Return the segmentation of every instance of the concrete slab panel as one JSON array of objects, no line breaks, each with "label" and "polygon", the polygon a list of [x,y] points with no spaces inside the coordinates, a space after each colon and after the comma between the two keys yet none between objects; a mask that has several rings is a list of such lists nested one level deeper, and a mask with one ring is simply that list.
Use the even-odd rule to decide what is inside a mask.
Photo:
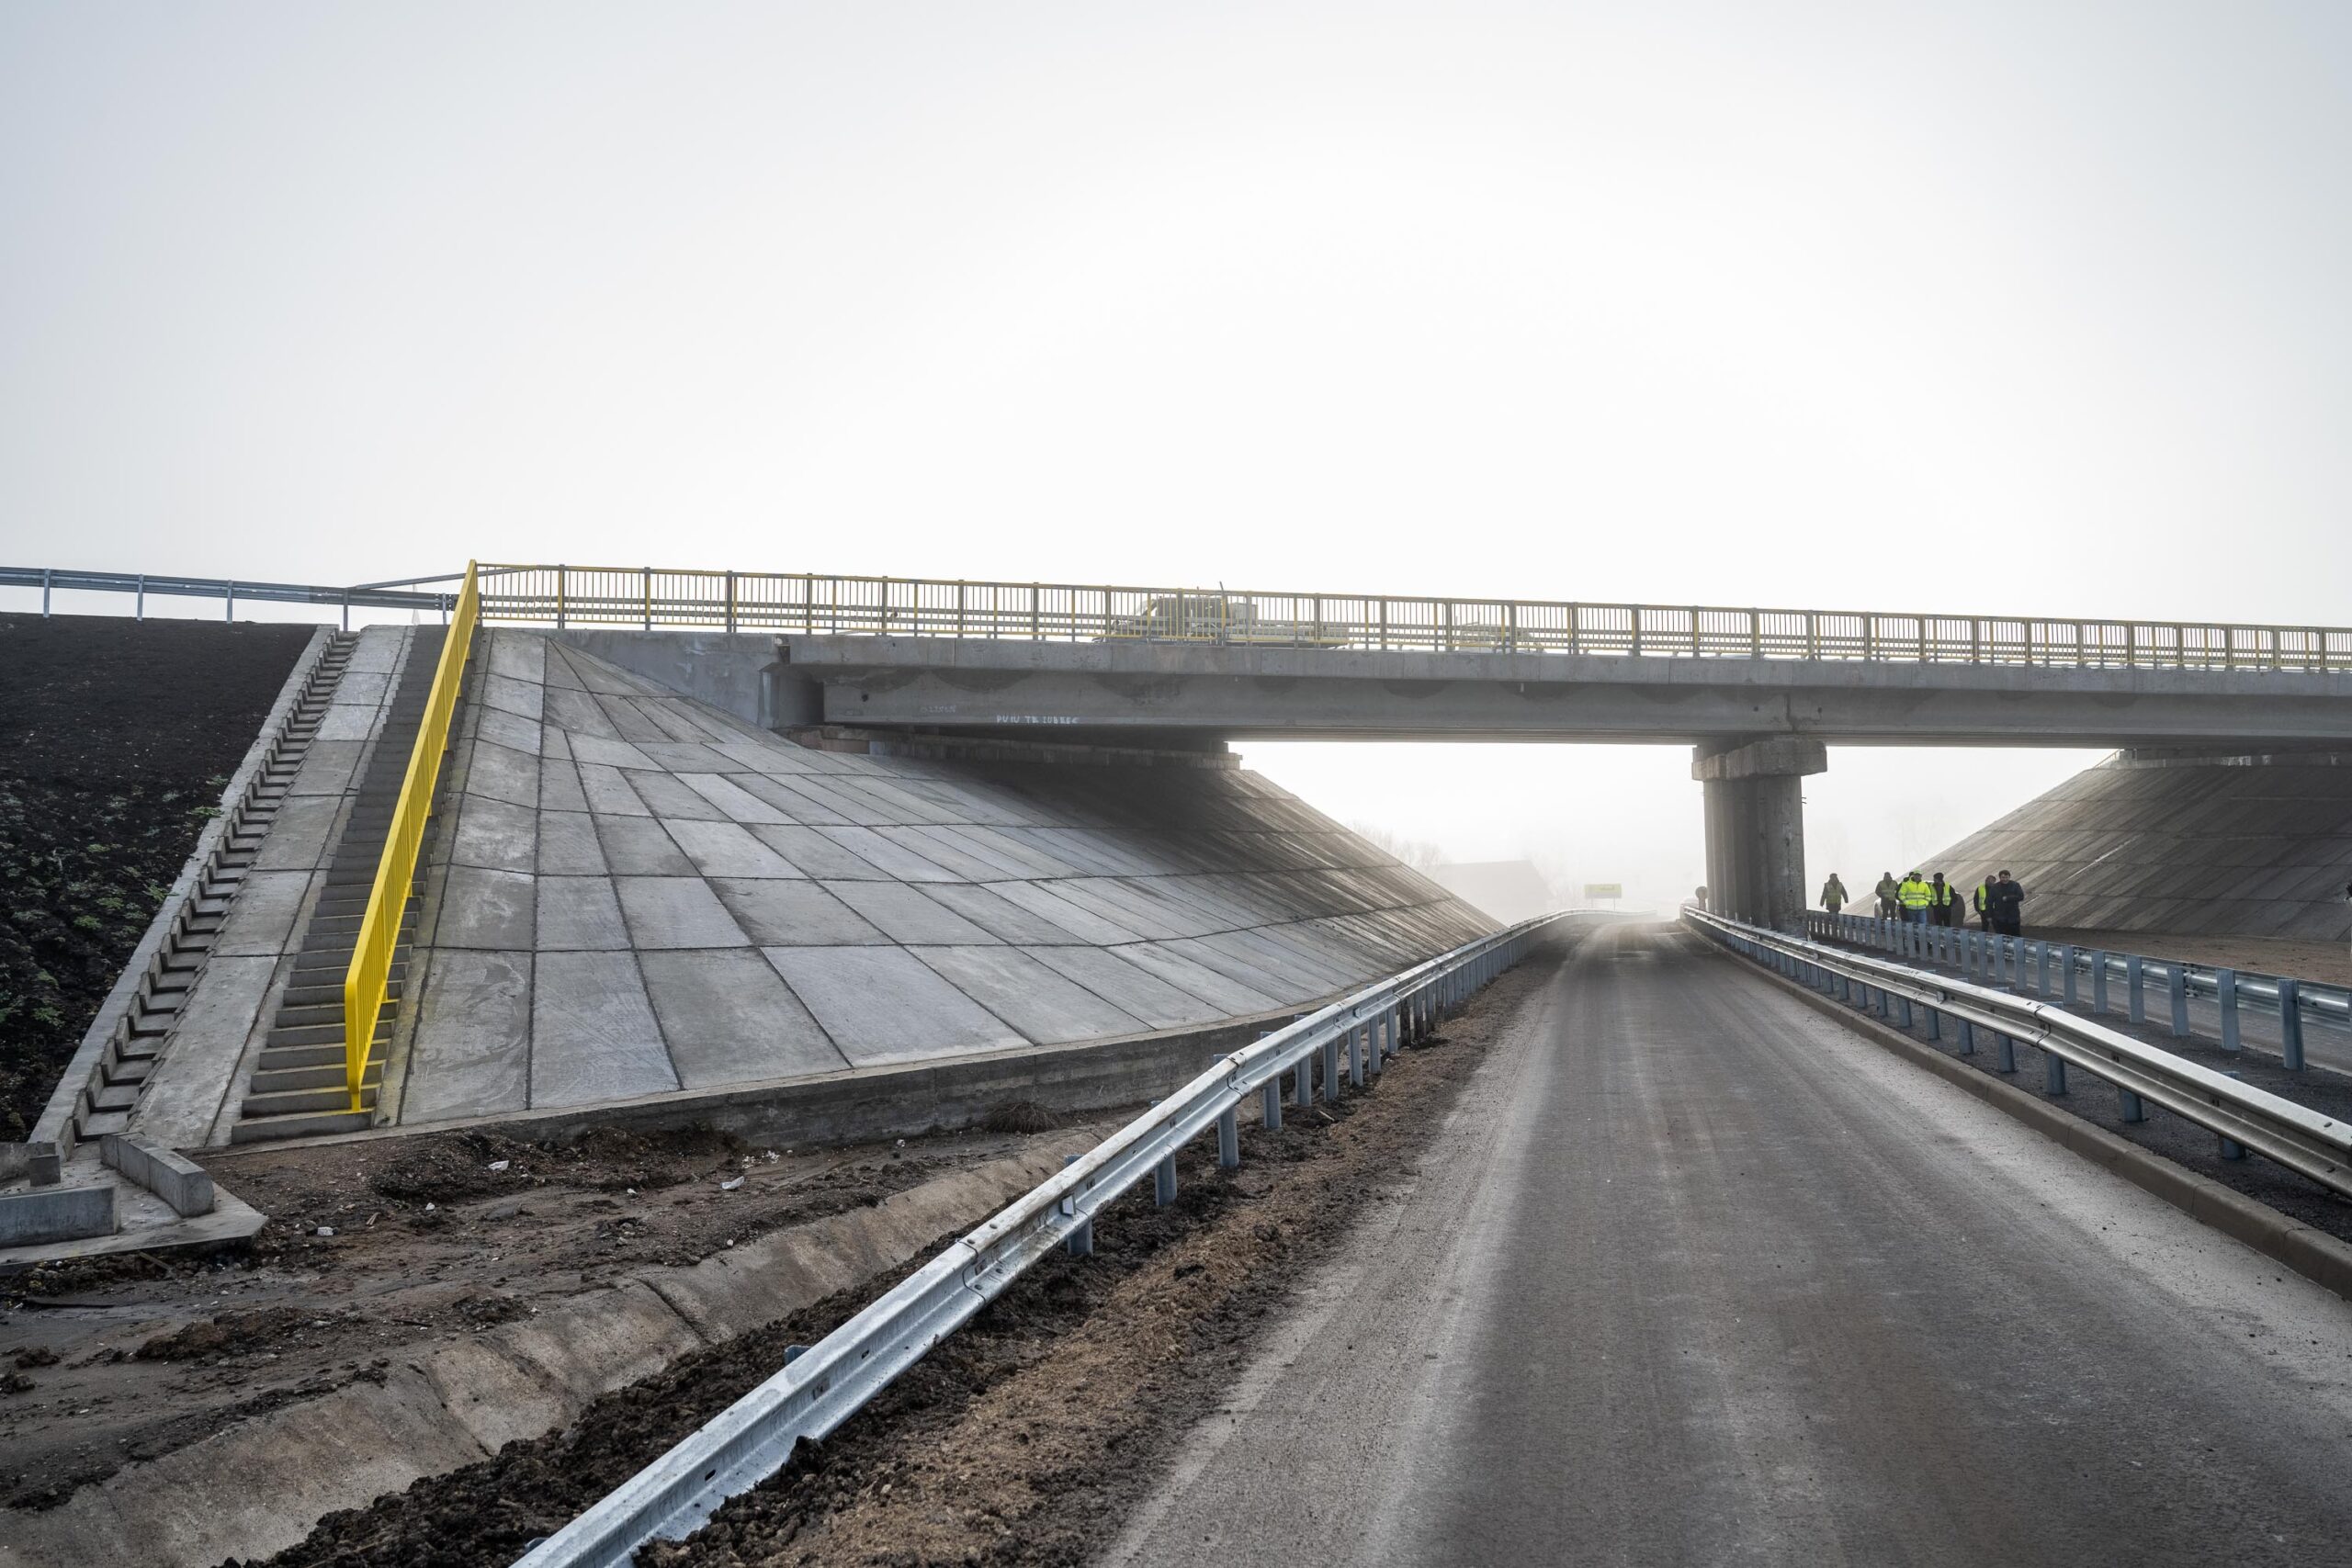
[{"label": "concrete slab panel", "polygon": [[438,920],[431,934],[435,947],[515,951],[530,951],[534,940],[536,876],[510,872],[453,865],[444,885]]},{"label": "concrete slab panel", "polygon": [[633,954],[598,953],[551,953],[537,955],[533,980],[533,1043],[530,1066],[531,1102],[534,1108],[579,1104],[670,1091],[680,1087]]},{"label": "concrete slab panel", "polygon": [[527,873],[536,870],[538,811],[470,795],[463,799],[451,850],[452,862],[457,864]]},{"label": "concrete slab panel", "polygon": [[896,880],[913,882],[961,882],[966,880],[922,855],[887,839],[868,828],[850,826],[819,829],[819,833],[870,863]]},{"label": "concrete slab panel", "polygon": [[575,760],[613,767],[646,771],[659,771],[659,765],[635,744],[594,734],[576,734],[571,739]]},{"label": "concrete slab panel", "polygon": [[596,833],[594,819],[582,812],[545,811],[539,818],[537,872],[542,875],[603,875],[609,869]]},{"label": "concrete slab panel", "polygon": [[876,828],[875,831],[887,840],[929,863],[940,866],[958,882],[981,883],[1026,876],[1026,872],[1012,871],[973,853],[955,842],[927,836],[924,829],[908,826]]},{"label": "concrete slab panel", "polygon": [[1023,1037],[903,949],[888,947],[834,947],[762,950],[853,1065],[862,1066],[1025,1044]]},{"label": "concrete slab panel", "polygon": [[1285,1004],[1279,998],[1235,980],[1219,971],[1171,950],[1167,944],[1136,942],[1114,949],[1119,955],[1164,981],[1216,1007],[1223,1015],[1231,1016],[1272,1010]]},{"label": "concrete slab panel", "polygon": [[1024,949],[1035,960],[1111,1002],[1156,1030],[1205,1024],[1228,1016],[1224,1009],[1170,984],[1121,956],[1122,950],[1082,946],[1043,946]]},{"label": "concrete slab panel", "polygon": [[1116,945],[1139,940],[1139,934],[1058,895],[1047,884],[1010,882],[990,885],[990,890],[1014,904],[1067,931],[1082,942],[1099,945]]},{"label": "concrete slab panel", "polygon": [[478,738],[473,747],[464,774],[465,793],[533,809],[537,805],[539,765],[537,758]]},{"label": "concrete slab panel", "polygon": [[625,922],[612,879],[600,876],[543,876],[537,880],[536,947],[541,951],[622,951],[630,947],[630,933]]},{"label": "concrete slab panel", "polygon": [[347,668],[330,699],[331,707],[345,707],[372,713],[381,707],[390,690],[390,676],[383,671],[362,671]]},{"label": "concrete slab panel", "polygon": [[615,767],[582,761],[576,763],[582,789],[590,810],[600,817],[650,817],[652,813],[637,794],[628,780],[630,776]]},{"label": "concrete slab panel", "polygon": [[922,946],[910,949],[931,968],[1035,1043],[1053,1043],[1145,1032],[1149,1026],[1016,948],[999,946]]},{"label": "concrete slab panel", "polygon": [[[1030,880],[1076,874],[1075,869],[988,827],[965,824],[923,827],[913,830],[921,840],[946,843],[995,868],[990,874],[977,879],[988,881],[1010,879]],[[911,844],[922,852],[921,840]]]},{"label": "concrete slab panel", "polygon": [[554,758],[568,761],[571,760],[571,737],[560,728],[542,725],[542,759]]},{"label": "concrete slab panel", "polygon": [[993,944],[1001,939],[937,901],[927,897],[920,887],[909,884],[865,881],[842,881],[827,885],[829,891],[894,940],[903,944],[941,945]]},{"label": "concrete slab panel", "polygon": [[479,737],[528,755],[538,756],[542,750],[542,728],[538,720],[522,717],[496,708],[484,708],[480,713],[476,732]]},{"label": "concrete slab panel", "polygon": [[713,878],[712,887],[739,925],[757,946],[883,945],[891,940],[821,886],[807,880],[744,879]]},{"label": "concrete slab panel", "polygon": [[529,1106],[533,956],[530,953],[435,952],[425,975],[411,1061],[400,1107],[400,1121],[411,1123],[522,1111]]},{"label": "concrete slab panel", "polygon": [[695,874],[695,868],[661,823],[646,818],[600,817],[594,818],[608,869],[615,874],[673,876]]},{"label": "concrete slab panel", "polygon": [[753,836],[775,850],[811,878],[829,880],[888,880],[886,872],[811,828],[756,824],[750,829]]},{"label": "concrete slab panel", "polygon": [[778,785],[805,798],[810,804],[808,811],[795,813],[803,820],[860,825],[891,821],[890,814],[876,810],[870,806],[843,794],[837,786],[839,780],[821,780],[812,775],[798,775],[775,781]]},{"label": "concrete slab panel", "polygon": [[846,821],[839,814],[821,806],[768,773],[730,774],[730,782],[775,809],[784,819],[790,822],[813,825],[837,825]]},{"label": "concrete slab panel", "polygon": [[663,773],[632,771],[628,776],[630,784],[655,817],[670,821],[691,820],[725,821],[728,815],[673,776]]},{"label": "concrete slab panel", "polygon": [[803,878],[799,869],[734,822],[670,819],[664,823],[672,838],[704,876]]},{"label": "concrete slab panel", "polygon": [[627,876],[616,878],[617,888],[635,947],[641,951],[743,946],[749,942],[708,885],[698,877],[660,877]]},{"label": "concrete slab panel", "polygon": [[349,786],[363,747],[363,741],[314,739],[288,787],[288,795],[342,795]]},{"label": "concrete slab panel", "polygon": [[688,1089],[839,1070],[850,1065],[762,953],[748,950],[712,952],[650,953],[640,961],[645,982],[681,1083]]},{"label": "concrete slab panel", "polygon": [[542,720],[544,694],[541,686],[491,673],[483,682],[481,699],[485,706],[527,720],[536,725]]},{"label": "concrete slab panel", "polygon": [[732,779],[707,772],[680,773],[679,781],[697,793],[731,820],[741,823],[790,823],[796,819],[774,805],[739,786]]},{"label": "concrete slab panel", "polygon": [[493,674],[529,684],[543,684],[545,680],[545,659],[547,641],[543,636],[499,629],[492,634],[489,650],[489,669]]},{"label": "concrete slab panel", "polygon": [[363,628],[346,663],[346,671],[383,674],[394,669],[410,638],[411,628],[398,626],[380,626]]},{"label": "concrete slab panel", "polygon": [[215,956],[275,956],[295,945],[297,922],[315,874],[306,871],[250,872],[233,901],[211,951]]},{"label": "concrete slab panel", "polygon": [[346,704],[338,702],[328,705],[313,738],[315,741],[363,741],[372,737],[380,720],[382,710],[379,705],[373,702]]},{"label": "concrete slab panel", "polygon": [[588,738],[619,739],[617,731],[593,696],[582,691],[560,689],[551,685],[543,689],[543,723],[561,728],[571,737],[576,755],[581,741]]},{"label": "concrete slab panel", "polygon": [[587,812],[589,805],[575,764],[567,758],[544,754],[541,759],[538,808],[544,812]]},{"label": "concrete slab panel", "polygon": [[950,884],[920,884],[921,892],[983,929],[1001,942],[1023,945],[1072,943],[1080,940],[1065,928],[1001,897],[992,887]]},{"label": "concrete slab panel", "polygon": [[254,870],[311,870],[324,862],[342,803],[334,796],[290,796],[284,801],[252,865]]},{"label": "concrete slab panel", "polygon": [[666,742],[647,743],[641,748],[660,769],[682,776],[691,773],[715,773],[735,771],[736,763],[703,741],[673,740]]}]

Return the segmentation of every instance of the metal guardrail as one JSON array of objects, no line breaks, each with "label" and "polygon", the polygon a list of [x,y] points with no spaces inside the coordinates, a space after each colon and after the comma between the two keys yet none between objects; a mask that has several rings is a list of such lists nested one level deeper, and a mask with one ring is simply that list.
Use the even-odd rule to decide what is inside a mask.
[{"label": "metal guardrail", "polygon": [[388,993],[390,971],[405,908],[414,884],[417,863],[478,616],[478,591],[474,569],[469,565],[458,594],[419,728],[396,803],[344,986],[345,1049],[351,1111],[360,1111],[364,1078],[379,1019]]},{"label": "metal guardrail", "polygon": [[1954,615],[1007,582],[687,570],[503,563],[482,567],[484,615],[490,619],[571,626],[696,626],[833,635],[952,637],[1041,640],[1159,640],[1349,649],[2246,671],[2352,671],[2352,628]]},{"label": "metal guardrail", "polygon": [[0,588],[39,589],[42,595],[42,615],[50,615],[51,592],[58,590],[125,593],[135,597],[135,614],[142,618],[146,596],[218,598],[226,601],[226,618],[233,620],[237,600],[310,604],[342,607],[345,630],[353,607],[435,610],[447,615],[455,606],[454,593],[422,592],[394,584],[368,584],[345,587],[146,574],[82,571],[45,568],[0,567]]},{"label": "metal guardrail", "polygon": [[1331,1004],[1222,1059],[951,1247],[517,1561],[514,1568],[621,1568],[648,1540],[684,1539],[727,1499],[751,1488],[783,1466],[797,1441],[820,1439],[1057,1247],[1091,1252],[1092,1217],[1149,1176],[1163,1205],[1176,1196],[1176,1153],[1215,1127],[1222,1167],[1239,1165],[1238,1108],[1257,1094],[1267,1126],[1281,1126],[1284,1075],[1295,1075],[1295,1104],[1309,1105],[1317,1058],[1326,1096],[1338,1095],[1344,1043],[1347,1084],[1355,1089],[1398,1046],[1400,1031],[1422,1032],[1520,959],[1537,937],[1566,915],[1550,915],[1479,939]]},{"label": "metal guardrail", "polygon": [[1901,921],[1808,910],[1806,929],[1814,934],[1931,962],[1942,962],[1988,979],[2034,987],[2041,996],[2078,1006],[2084,980],[2089,983],[2088,1005],[2095,1015],[2110,1012],[2110,992],[2119,980],[2125,993],[2125,1014],[2135,1024],[2148,1021],[2147,998],[2158,984],[2165,991],[2171,1033],[2181,1038],[2191,1034],[2190,1000],[2211,1000],[2217,1006],[2222,1049],[2242,1050],[2242,1014],[2250,1009],[2279,1019],[2281,1055],[2290,1071],[2305,1067],[2303,1028],[2308,1021],[2352,1029],[2352,988],[2293,977],[1955,928],[1914,925]]},{"label": "metal guardrail", "polygon": [[1911,1025],[1914,1007],[1924,1010],[1930,1040],[1939,1038],[1946,1020],[1959,1023],[1961,1055],[1973,1055],[1977,1030],[1995,1035],[2001,1071],[2014,1070],[2014,1042],[2021,1041],[2043,1052],[2049,1093],[2064,1093],[2069,1066],[2103,1079],[2119,1090],[2125,1122],[2143,1120],[2151,1103],[2213,1132],[2223,1141],[2224,1154],[2251,1150],[2344,1196],[2352,1197],[2352,1125],[2052,1006],[2017,995],[1685,908],[1682,918],[1733,950],[1805,985],[1867,1008],[1874,996],[1882,1015],[1892,1016],[1890,1003],[1900,1002],[1902,1024]]}]

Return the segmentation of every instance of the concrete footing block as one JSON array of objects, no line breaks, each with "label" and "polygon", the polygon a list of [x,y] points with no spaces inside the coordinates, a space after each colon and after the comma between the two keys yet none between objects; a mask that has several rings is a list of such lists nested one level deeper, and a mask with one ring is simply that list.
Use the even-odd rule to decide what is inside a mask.
[{"label": "concrete footing block", "polygon": [[215,1189],[210,1174],[175,1152],[129,1134],[107,1134],[101,1144],[104,1163],[138,1185],[158,1195],[183,1218],[210,1213],[215,1205]]},{"label": "concrete footing block", "polygon": [[0,1247],[31,1246],[110,1235],[118,1229],[117,1193],[113,1185],[50,1187],[0,1195]]}]

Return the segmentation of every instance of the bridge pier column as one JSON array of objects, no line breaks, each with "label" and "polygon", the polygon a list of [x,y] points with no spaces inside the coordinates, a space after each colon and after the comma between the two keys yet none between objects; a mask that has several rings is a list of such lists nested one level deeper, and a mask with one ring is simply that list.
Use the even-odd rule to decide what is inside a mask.
[{"label": "bridge pier column", "polygon": [[1802,805],[1802,777],[1826,771],[1826,749],[1821,742],[1791,737],[1775,737],[1758,740],[1702,745],[1695,750],[1691,773],[1706,792],[1707,863],[1712,902],[1719,913],[1777,930],[1796,930],[1806,908]]}]

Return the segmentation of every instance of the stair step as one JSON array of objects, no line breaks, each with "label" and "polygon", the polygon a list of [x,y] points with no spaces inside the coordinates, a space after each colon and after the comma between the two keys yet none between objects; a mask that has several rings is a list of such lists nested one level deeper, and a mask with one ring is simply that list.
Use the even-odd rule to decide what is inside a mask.
[{"label": "stair step", "polygon": [[[249,1093],[241,1109],[241,1120],[250,1120],[262,1116],[280,1116],[295,1114],[346,1112],[350,1096],[339,1081],[330,1088],[293,1089],[280,1092]],[[377,1084],[372,1080],[363,1085],[361,1099],[363,1106],[373,1104]]]},{"label": "stair step", "polygon": [[83,1142],[91,1142],[111,1134],[121,1134],[128,1130],[130,1119],[128,1111],[112,1111],[96,1112],[86,1112],[77,1119],[78,1139]]},{"label": "stair step", "polygon": [[[371,1111],[273,1115],[261,1120],[241,1120],[232,1127],[231,1141],[235,1145],[299,1137],[362,1131],[374,1123]],[[372,1097],[366,1101],[372,1107]]]}]

